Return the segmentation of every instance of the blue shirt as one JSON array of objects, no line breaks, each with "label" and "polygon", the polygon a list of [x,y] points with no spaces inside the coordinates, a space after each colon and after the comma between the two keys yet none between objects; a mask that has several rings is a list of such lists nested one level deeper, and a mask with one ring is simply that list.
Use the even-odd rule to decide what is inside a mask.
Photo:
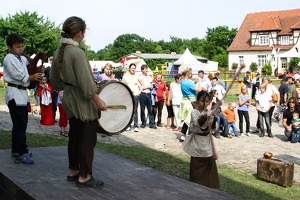
[{"label": "blue shirt", "polygon": [[185,79],[181,80],[180,84],[183,97],[195,97],[197,96],[197,92],[194,90],[196,86],[193,82],[192,80],[188,80]]},{"label": "blue shirt", "polygon": [[[249,95],[245,95],[239,94],[238,99],[239,99],[244,102],[245,101],[248,99],[250,99],[250,96]],[[248,111],[248,107],[250,107],[248,105],[244,104],[241,106],[238,104],[238,108],[236,109],[243,111]]]}]

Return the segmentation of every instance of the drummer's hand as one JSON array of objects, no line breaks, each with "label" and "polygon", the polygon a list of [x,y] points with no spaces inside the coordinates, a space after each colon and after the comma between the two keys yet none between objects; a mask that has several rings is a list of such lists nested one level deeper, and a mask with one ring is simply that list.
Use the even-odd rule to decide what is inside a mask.
[{"label": "drummer's hand", "polygon": [[107,110],[105,102],[101,99],[98,99],[100,100],[96,102],[97,109],[101,111],[106,111]]},{"label": "drummer's hand", "polygon": [[95,103],[98,110],[101,111],[105,111],[107,109],[106,106],[105,102],[95,93],[92,97],[92,99]]}]

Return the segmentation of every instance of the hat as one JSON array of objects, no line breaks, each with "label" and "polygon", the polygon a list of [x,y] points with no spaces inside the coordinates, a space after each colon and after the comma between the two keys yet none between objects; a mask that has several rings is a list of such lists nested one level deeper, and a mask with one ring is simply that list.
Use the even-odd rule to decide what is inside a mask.
[{"label": "hat", "polygon": [[219,76],[220,75],[217,71],[215,74],[215,76]]},{"label": "hat", "polygon": [[246,71],[246,74],[250,74],[250,71]]}]

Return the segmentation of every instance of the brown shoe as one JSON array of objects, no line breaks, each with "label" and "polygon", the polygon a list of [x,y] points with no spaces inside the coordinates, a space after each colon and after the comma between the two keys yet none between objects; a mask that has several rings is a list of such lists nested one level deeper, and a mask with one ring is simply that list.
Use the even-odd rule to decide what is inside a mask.
[{"label": "brown shoe", "polygon": [[220,137],[220,135],[215,135],[215,137],[219,139]]},{"label": "brown shoe", "polygon": [[163,127],[163,124],[161,123],[157,123],[158,128],[159,127]]},{"label": "brown shoe", "polygon": [[229,134],[228,134],[224,137],[231,138],[233,137]]}]

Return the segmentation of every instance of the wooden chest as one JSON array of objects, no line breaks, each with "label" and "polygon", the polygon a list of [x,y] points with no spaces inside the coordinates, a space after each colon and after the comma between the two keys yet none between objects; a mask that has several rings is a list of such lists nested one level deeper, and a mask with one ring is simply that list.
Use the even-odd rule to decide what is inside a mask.
[{"label": "wooden chest", "polygon": [[294,163],[286,162],[280,160],[274,159],[259,158],[257,161],[257,175],[258,179],[277,184],[285,187],[290,186],[291,186],[293,182],[294,170]]}]

